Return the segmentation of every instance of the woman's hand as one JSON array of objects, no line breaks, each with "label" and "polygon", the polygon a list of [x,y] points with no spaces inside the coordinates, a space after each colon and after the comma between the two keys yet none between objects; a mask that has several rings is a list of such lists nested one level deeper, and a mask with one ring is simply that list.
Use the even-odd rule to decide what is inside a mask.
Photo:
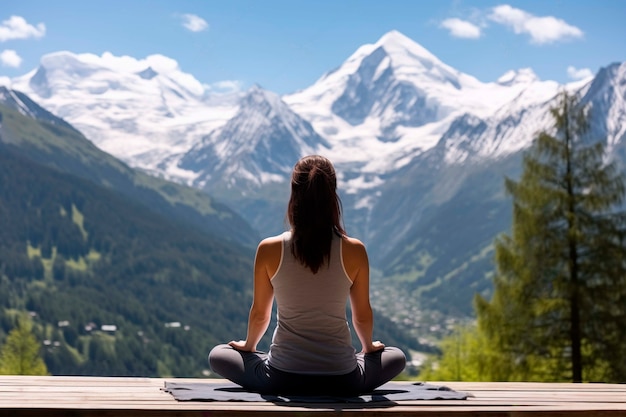
[{"label": "woman's hand", "polygon": [[364,346],[362,350],[362,353],[370,353],[382,350],[386,347],[385,346],[382,342],[378,341],[373,341],[370,345],[366,347]]},{"label": "woman's hand", "polygon": [[237,350],[242,351],[252,352],[256,351],[256,347],[254,346],[249,346],[247,345],[247,341],[243,340],[238,340],[240,341],[232,341],[228,343],[230,346]]}]

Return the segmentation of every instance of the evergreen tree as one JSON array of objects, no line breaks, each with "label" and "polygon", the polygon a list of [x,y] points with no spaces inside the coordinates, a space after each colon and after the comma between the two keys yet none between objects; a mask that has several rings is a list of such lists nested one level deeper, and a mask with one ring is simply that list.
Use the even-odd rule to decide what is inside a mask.
[{"label": "evergreen tree", "polygon": [[607,162],[603,143],[588,138],[588,118],[585,110],[574,97],[562,92],[555,108],[550,110],[556,124],[551,132],[541,132],[524,158],[522,175],[518,182],[506,178],[506,189],[513,199],[513,222],[511,235],[502,235],[496,239],[495,248],[497,268],[493,297],[490,302],[477,295],[475,302],[479,328],[501,354],[496,366],[511,380],[600,380],[626,381],[625,349],[626,331],[626,282],[624,232],[624,214],[617,211],[624,197],[624,179],[615,163]]},{"label": "evergreen tree", "polygon": [[17,375],[47,375],[48,371],[46,366],[40,355],[40,345],[36,339],[32,332],[32,325],[30,321],[24,318],[17,319],[17,326],[9,332],[5,343],[0,351],[0,374]]}]

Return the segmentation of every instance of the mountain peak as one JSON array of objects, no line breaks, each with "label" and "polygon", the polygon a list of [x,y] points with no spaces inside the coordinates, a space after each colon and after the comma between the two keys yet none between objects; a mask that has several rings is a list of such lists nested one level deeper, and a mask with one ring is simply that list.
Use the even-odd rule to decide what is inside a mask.
[{"label": "mountain peak", "polygon": [[268,91],[262,88],[258,83],[254,83],[248,90],[246,94],[247,95],[257,95],[259,94],[264,95],[269,92]]},{"label": "mountain peak", "polygon": [[397,30],[392,30],[382,35],[377,44],[390,44],[394,43],[399,44],[411,44],[416,43],[407,36]]},{"label": "mountain peak", "polygon": [[157,76],[159,74],[150,66],[144,70],[137,73],[137,75],[144,79],[149,80]]},{"label": "mountain peak", "polygon": [[259,85],[255,83],[248,90],[245,94],[242,100],[242,103],[252,104],[265,106],[269,106],[268,109],[271,108],[277,109],[278,108],[286,107],[286,105],[278,95],[270,91],[264,89]]},{"label": "mountain peak", "polygon": [[391,55],[398,54],[402,54],[404,55],[408,53],[414,57],[422,61],[424,60],[435,63],[439,63],[440,61],[437,57],[417,42],[396,30],[392,30],[383,35],[376,43],[374,47],[382,47]]}]

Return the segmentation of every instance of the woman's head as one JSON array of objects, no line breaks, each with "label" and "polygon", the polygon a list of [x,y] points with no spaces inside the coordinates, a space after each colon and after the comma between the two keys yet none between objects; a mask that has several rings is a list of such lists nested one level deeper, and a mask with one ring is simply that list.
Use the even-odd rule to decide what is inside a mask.
[{"label": "woman's head", "polygon": [[337,183],[335,171],[332,164],[327,158],[317,155],[310,155],[299,160],[294,167],[291,182],[291,194],[287,211],[287,218],[292,228],[293,234],[293,242],[292,251],[297,258],[314,272],[318,270],[322,263],[329,258],[331,241],[334,233],[344,234],[345,232],[341,224],[341,203],[336,191]]}]

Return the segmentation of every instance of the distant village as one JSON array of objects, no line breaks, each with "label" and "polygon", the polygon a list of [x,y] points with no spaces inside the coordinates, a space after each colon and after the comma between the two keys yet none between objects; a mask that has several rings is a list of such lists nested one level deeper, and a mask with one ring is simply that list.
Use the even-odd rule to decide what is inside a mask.
[{"label": "distant village", "polygon": [[[99,331],[110,334],[115,334],[118,330],[118,326],[115,324],[103,324],[99,326],[95,322],[90,322],[84,325],[85,332],[90,333],[95,331]],[[189,325],[184,325],[179,322],[167,322],[163,324],[165,328],[181,329],[188,332],[191,328]],[[58,341],[53,341],[46,339],[42,342],[45,347],[58,347],[62,344]],[[71,323],[69,320],[62,320],[57,323],[57,328],[62,328],[69,327]],[[37,313],[31,311],[29,316],[33,317],[37,316]],[[142,331],[138,331],[138,336],[143,337],[144,335]]]}]

